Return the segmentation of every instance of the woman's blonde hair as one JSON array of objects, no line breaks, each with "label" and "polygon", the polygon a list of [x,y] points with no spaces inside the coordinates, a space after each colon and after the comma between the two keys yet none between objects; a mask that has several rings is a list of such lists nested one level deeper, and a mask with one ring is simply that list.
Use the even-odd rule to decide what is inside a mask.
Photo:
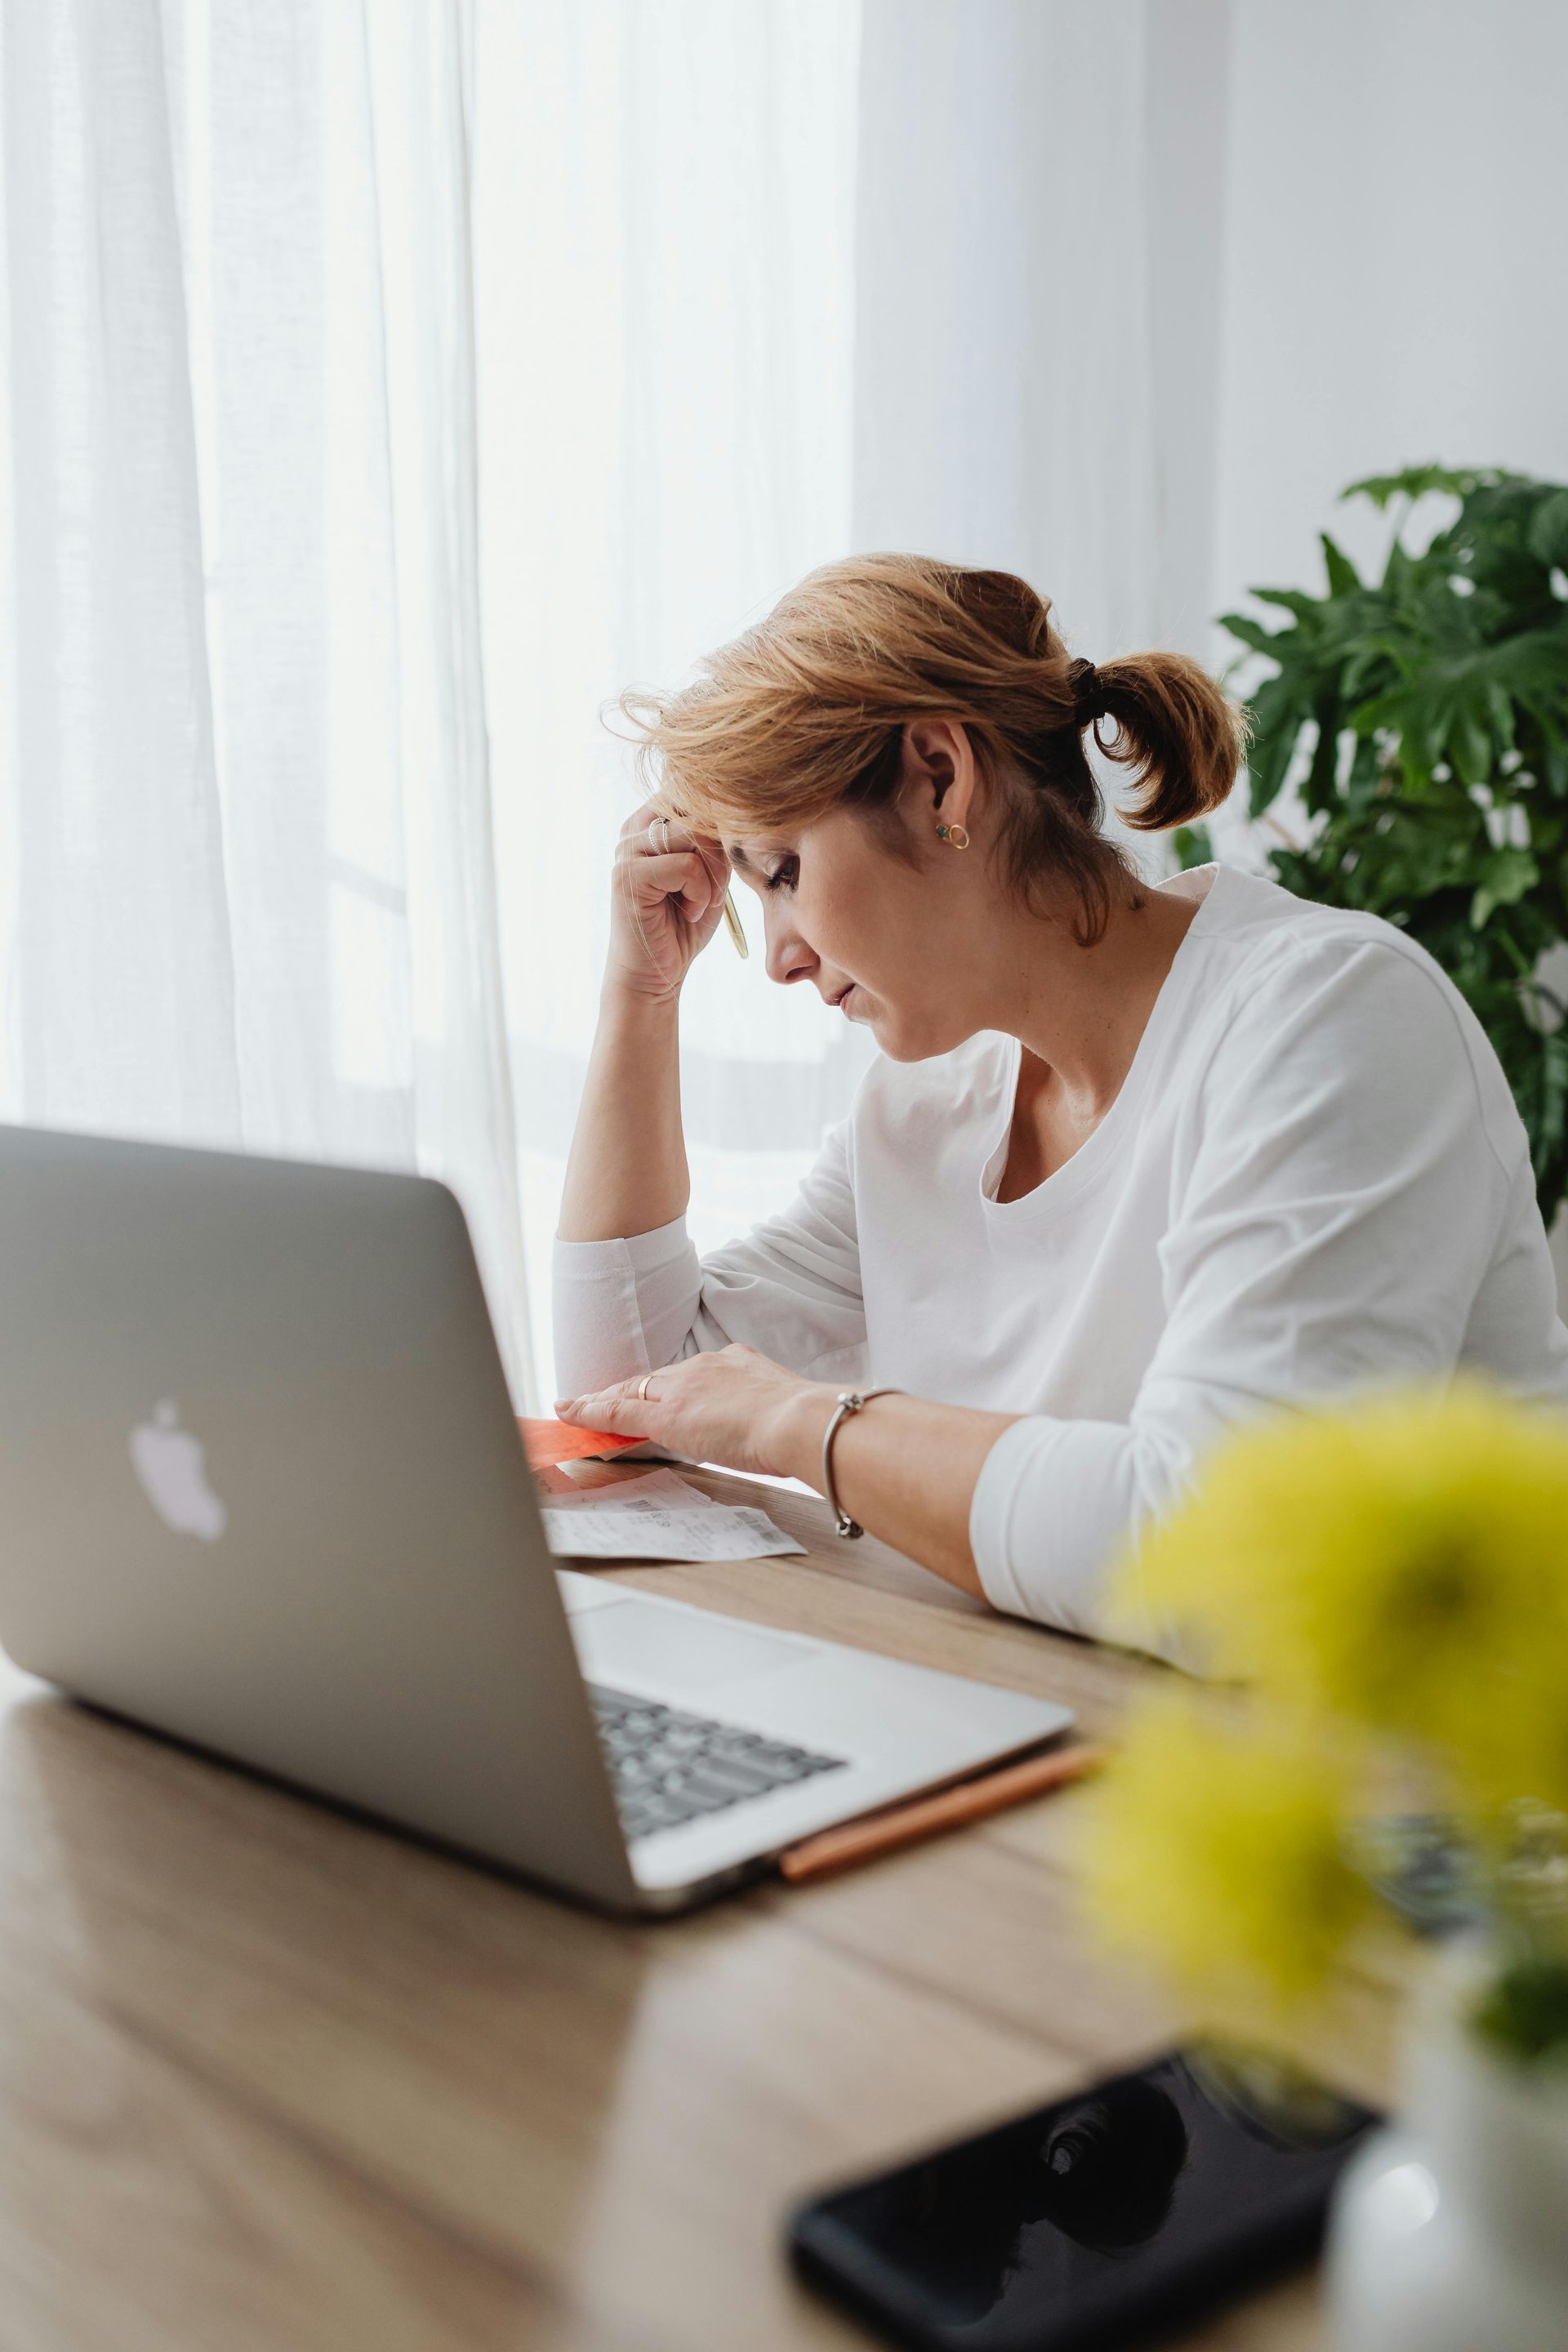
[{"label": "woman's blonde hair", "polygon": [[1176,653],[1151,652],[1100,666],[1072,660],[1050,623],[1050,604],[1017,576],[892,553],[849,558],[811,572],[759,624],[706,657],[694,683],[672,692],[629,688],[616,706],[632,724],[643,776],[657,803],[706,833],[794,833],[840,806],[889,814],[899,785],[905,725],[926,715],[961,722],[1002,804],[998,845],[1006,878],[1031,903],[1041,886],[1065,887],[1078,897],[1077,937],[1088,946],[1104,932],[1115,887],[1137,889],[1131,865],[1100,830],[1104,809],[1082,742],[1087,727],[1108,759],[1131,771],[1134,803],[1122,813],[1130,825],[1151,832],[1192,822],[1225,800],[1237,776],[1244,741],[1241,716],[1199,665]]}]

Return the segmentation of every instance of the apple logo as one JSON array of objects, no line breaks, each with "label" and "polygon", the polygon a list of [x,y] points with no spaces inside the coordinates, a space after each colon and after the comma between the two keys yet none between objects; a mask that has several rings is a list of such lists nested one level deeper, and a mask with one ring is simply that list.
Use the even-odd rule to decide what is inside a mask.
[{"label": "apple logo", "polygon": [[135,1427],[128,1443],[136,1476],[153,1507],[171,1528],[214,1542],[224,1534],[227,1517],[226,1506],[212,1490],[204,1469],[204,1447],[195,1436],[180,1427],[178,1406],[166,1399],[157,1405],[153,1420]]}]

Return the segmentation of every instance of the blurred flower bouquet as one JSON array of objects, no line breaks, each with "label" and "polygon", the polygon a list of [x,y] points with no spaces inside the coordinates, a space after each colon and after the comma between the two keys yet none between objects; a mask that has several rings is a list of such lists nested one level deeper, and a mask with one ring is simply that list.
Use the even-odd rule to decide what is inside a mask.
[{"label": "blurred flower bouquet", "polygon": [[[1417,2163],[1427,2241],[1443,2220],[1442,2248],[1423,2253],[1422,2229],[1383,2231],[1375,2186],[1398,2152],[1356,2159],[1365,2213],[1337,2231],[1352,2249],[1335,2272],[1359,2283],[1342,2296],[1340,2342],[1358,2346],[1459,2345],[1484,2308],[1489,2345],[1531,2344],[1542,2304],[1508,2331],[1509,2296],[1568,2296],[1568,1423],[1476,1387],[1367,1399],[1344,1411],[1281,1419],[1244,1434],[1215,1456],[1194,1498],[1153,1535],[1124,1576],[1130,1618],[1173,1620],[1226,1689],[1189,1684],[1147,1698],[1086,1820],[1089,1900],[1111,1937],[1162,1963],[1203,2023],[1289,2044],[1423,1907],[1411,1898],[1410,1838],[1439,1818],[1474,1932],[1447,1972],[1447,2009],[1419,2008],[1427,2052],[1405,2069],[1409,2103],[1450,2150]],[[1491,2260],[1476,2213],[1506,2179],[1517,2185]],[[1519,2252],[1520,2212],[1546,2196],[1536,2269]],[[1526,2193],[1507,2149],[1535,2148]],[[1504,2151],[1479,2184],[1473,2151],[1483,2144]]]},{"label": "blurred flower bouquet", "polygon": [[1336,1964],[1406,1916],[1377,1890],[1390,1817],[1443,1815],[1454,1823],[1497,1961],[1475,2026],[1521,2061],[1568,2054],[1568,1424],[1482,1390],[1373,1398],[1349,1411],[1282,1419],[1244,1434],[1215,1457],[1196,1496],[1155,1534],[1125,1575],[1130,1607],[1182,1622],[1215,1675],[1243,1686],[1223,1696],[1194,1685],[1149,1698],[1134,1715],[1096,1806],[1088,1857],[1091,1900],[1113,1937],[1158,1956],[1198,2006],[1285,2025],[1329,1988]]}]

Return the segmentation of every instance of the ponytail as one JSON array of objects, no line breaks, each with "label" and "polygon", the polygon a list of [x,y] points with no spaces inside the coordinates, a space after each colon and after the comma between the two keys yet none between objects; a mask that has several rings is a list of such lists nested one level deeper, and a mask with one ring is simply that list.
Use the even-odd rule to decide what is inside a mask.
[{"label": "ponytail", "polygon": [[1098,667],[1098,710],[1085,709],[1084,717],[1111,721],[1109,735],[1095,723],[1095,741],[1105,758],[1131,772],[1135,802],[1122,812],[1127,823],[1137,830],[1153,832],[1194,823],[1224,802],[1236,782],[1245,745],[1245,719],[1205,670],[1184,655],[1151,651]]}]

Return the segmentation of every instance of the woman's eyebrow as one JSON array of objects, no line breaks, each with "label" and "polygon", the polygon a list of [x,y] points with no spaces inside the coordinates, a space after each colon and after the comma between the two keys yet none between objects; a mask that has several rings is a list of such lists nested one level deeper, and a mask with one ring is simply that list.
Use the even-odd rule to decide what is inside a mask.
[{"label": "woman's eyebrow", "polygon": [[732,845],[728,847],[728,856],[732,866],[739,871],[749,872],[752,870],[742,847],[738,845]]}]

